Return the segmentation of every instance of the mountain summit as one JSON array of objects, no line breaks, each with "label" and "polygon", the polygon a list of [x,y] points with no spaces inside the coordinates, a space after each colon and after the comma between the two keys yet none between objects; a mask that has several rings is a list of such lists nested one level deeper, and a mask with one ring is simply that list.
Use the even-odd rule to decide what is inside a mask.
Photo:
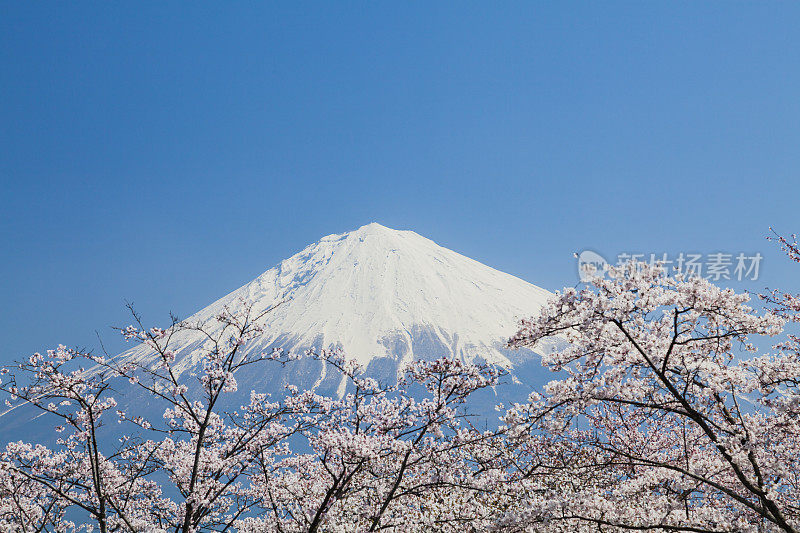
[{"label": "mountain summit", "polygon": [[[508,367],[514,367],[516,360],[530,355],[507,350],[504,343],[516,330],[518,319],[535,314],[551,293],[545,290],[438,245],[412,231],[397,231],[373,222],[350,232],[326,236],[189,318],[189,322],[205,321],[217,315],[224,306],[235,310],[245,300],[256,313],[279,302],[284,302],[264,317],[265,334],[245,347],[245,351],[274,349],[299,350],[339,347],[349,357],[385,377],[407,360],[420,358],[453,357],[468,361],[482,360]],[[184,373],[196,364],[191,354],[205,341],[200,333],[181,332],[176,369]],[[146,359],[151,355],[142,346],[128,351],[124,356]],[[325,369],[306,369],[317,384],[324,377]],[[299,376],[283,376],[282,381],[294,382]]]},{"label": "mountain summit", "polygon": [[[346,357],[356,359],[372,377],[391,384],[406,361],[447,357],[498,364],[510,370],[510,383],[484,402],[488,410],[498,401],[521,401],[542,382],[543,372],[531,350],[507,350],[505,341],[516,332],[518,319],[536,314],[551,293],[440,246],[414,232],[393,230],[372,222],[351,232],[326,236],[236,290],[189,317],[187,323],[202,323],[209,334],[222,325],[213,319],[226,307],[233,312],[248,304],[255,315],[283,301],[262,319],[264,333],[241,348],[245,353],[272,351],[275,347],[301,354],[307,349],[340,348]],[[229,402],[234,408],[246,400],[250,390],[279,394],[287,384],[341,397],[346,388],[345,378],[317,359],[304,357],[284,365],[265,364],[256,371],[236,375],[240,391]],[[176,352],[175,370],[186,385],[197,386],[193,376],[210,341],[202,332],[186,329],[172,335],[169,347]],[[4,435],[28,438],[35,411],[10,409],[15,416],[0,415]],[[122,383],[118,398],[125,406],[135,405],[146,412],[157,408],[156,400]],[[156,363],[157,355],[144,345],[137,345],[118,357],[145,364]]]}]

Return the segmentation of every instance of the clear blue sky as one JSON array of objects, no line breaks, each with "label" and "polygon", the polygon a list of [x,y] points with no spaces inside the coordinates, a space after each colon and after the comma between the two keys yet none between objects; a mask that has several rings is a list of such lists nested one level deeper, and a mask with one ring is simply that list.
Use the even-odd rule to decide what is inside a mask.
[{"label": "clear blue sky", "polygon": [[778,284],[798,288],[796,269],[764,237],[770,224],[783,232],[800,231],[797,203],[800,190],[800,3],[691,2],[604,3],[325,2],[235,3],[4,2],[0,8],[0,250],[0,362],[56,343],[93,346],[95,330],[128,323],[122,303],[131,299],[149,320],[160,321],[170,309],[184,316],[232,290],[323,235],[349,230],[374,220],[397,229],[411,229],[457,251],[550,289],[576,283],[574,251],[762,251],[762,279],[743,288],[755,290]]}]

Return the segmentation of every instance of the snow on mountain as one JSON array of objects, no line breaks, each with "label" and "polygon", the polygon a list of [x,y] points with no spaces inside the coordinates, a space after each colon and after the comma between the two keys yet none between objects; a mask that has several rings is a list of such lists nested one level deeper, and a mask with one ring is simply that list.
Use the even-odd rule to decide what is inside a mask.
[{"label": "snow on mountain", "polygon": [[[186,319],[190,323],[204,322],[207,330],[218,324],[213,318],[226,306],[233,311],[245,301],[256,314],[281,301],[285,302],[263,317],[264,334],[243,347],[244,352],[268,352],[277,347],[302,354],[308,349],[340,347],[348,357],[357,359],[371,376],[391,384],[406,360],[449,357],[500,364],[510,370],[509,380],[485,397],[477,400],[477,412],[490,417],[496,402],[521,401],[548,378],[533,351],[505,349],[506,340],[516,331],[518,318],[534,315],[551,294],[547,291],[459,254],[411,231],[398,231],[373,223],[343,234],[327,236]],[[320,361],[306,357],[283,366],[269,363],[248,369],[246,375],[236,374],[240,391],[226,400],[232,409],[246,402],[251,390],[279,395],[287,384],[340,396],[347,390],[344,378]],[[173,336],[169,347],[177,353],[175,368],[190,389],[197,386],[196,373],[207,338],[200,332],[182,331]],[[27,405],[0,415],[0,434],[9,439],[28,439],[38,431],[47,436],[48,424],[30,422],[38,413]],[[118,386],[114,396],[126,410],[134,407],[138,412],[154,413],[164,408],[157,400],[125,382]],[[145,363],[155,360],[155,354],[141,344],[118,356]]]},{"label": "snow on mountain", "polygon": [[[382,374],[396,370],[405,361],[416,358],[457,357],[469,362],[478,359],[512,368],[517,360],[531,355],[505,349],[505,340],[515,332],[518,319],[535,314],[551,293],[545,290],[438,245],[412,231],[397,231],[373,222],[350,232],[325,237],[190,317],[189,322],[203,322],[217,315],[224,306],[235,309],[243,298],[257,313],[281,301],[286,301],[264,317],[265,335],[247,344],[245,351],[258,350],[263,351],[278,347],[289,350],[335,347],[341,348],[347,356]],[[177,369],[184,373],[199,362],[196,358],[204,340],[200,333],[185,332],[177,340]],[[123,356],[146,360],[152,355],[143,347],[136,347]],[[323,368],[318,371],[308,369],[318,380],[325,377]]]}]

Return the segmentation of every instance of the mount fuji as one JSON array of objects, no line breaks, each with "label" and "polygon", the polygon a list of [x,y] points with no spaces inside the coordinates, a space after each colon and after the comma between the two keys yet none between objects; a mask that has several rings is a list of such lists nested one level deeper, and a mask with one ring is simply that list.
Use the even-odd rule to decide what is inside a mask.
[{"label": "mount fuji", "polygon": [[[397,231],[373,222],[350,232],[326,236],[229,294],[191,316],[186,322],[214,324],[211,319],[225,307],[234,311],[241,305],[251,305],[254,315],[283,302],[263,317],[264,334],[245,345],[242,351],[270,351],[275,348],[302,353],[308,349],[339,348],[347,358],[355,359],[372,375],[390,381],[405,361],[443,357],[458,358],[467,362],[490,362],[511,370],[530,359],[533,352],[506,350],[505,341],[514,333],[519,319],[536,314],[551,293],[513,276],[494,269],[436,244],[412,231]],[[308,360],[274,375],[245,377],[247,385],[278,386],[290,383],[302,388],[330,385],[324,363]],[[200,332],[182,331],[173,338],[173,349],[177,354],[175,369],[180,373],[188,373],[200,363],[196,356],[208,338]],[[145,362],[156,356],[142,345],[126,352],[122,357]],[[237,376],[240,386],[246,384]]]},{"label": "mount fuji", "polygon": [[[411,231],[398,231],[373,223],[349,232],[326,236],[185,320],[190,323],[204,323],[206,333],[221,325],[213,319],[226,307],[233,312],[247,304],[254,315],[281,303],[261,319],[264,333],[239,349],[245,352],[269,352],[276,348],[301,354],[309,349],[336,348],[359,363],[370,376],[387,383],[395,381],[404,363],[415,359],[458,358],[466,362],[486,362],[504,367],[510,373],[505,388],[487,400],[484,411],[501,402],[521,400],[542,383],[545,374],[534,351],[506,349],[506,340],[515,333],[519,318],[534,316],[552,293],[443,247]],[[340,397],[345,391],[345,379],[317,358],[302,357],[283,366],[266,364],[236,377],[242,398],[231,398],[232,402],[244,400],[251,390],[279,394],[288,384]],[[192,377],[203,363],[200,356],[209,340],[203,332],[182,329],[171,337],[170,347],[176,354],[174,368],[189,387],[197,381]],[[121,387],[116,394],[117,401],[144,409],[159,409],[152,399]],[[119,359],[153,364],[158,356],[143,344],[118,355]],[[16,428],[27,434],[29,417],[19,412],[0,415],[0,426],[7,431]]]}]

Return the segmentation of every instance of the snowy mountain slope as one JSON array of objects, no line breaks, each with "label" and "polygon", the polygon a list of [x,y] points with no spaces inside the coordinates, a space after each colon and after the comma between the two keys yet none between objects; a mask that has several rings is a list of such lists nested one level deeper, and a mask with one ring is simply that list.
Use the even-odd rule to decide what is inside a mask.
[{"label": "snowy mountain slope", "polygon": [[[443,247],[411,231],[396,231],[374,223],[347,233],[327,236],[186,319],[189,323],[205,322],[207,328],[217,324],[213,319],[226,306],[234,310],[245,302],[258,312],[285,301],[263,318],[264,334],[243,347],[244,352],[268,352],[276,347],[302,354],[307,349],[337,347],[366,367],[369,375],[385,382],[392,383],[405,360],[454,357],[470,362],[485,361],[501,365],[511,370],[505,384],[477,402],[479,413],[492,417],[495,403],[520,401],[546,381],[547,374],[532,351],[505,349],[505,342],[516,330],[518,318],[534,315],[551,293]],[[306,357],[283,366],[267,362],[236,376],[240,390],[227,400],[231,409],[246,402],[251,390],[279,395],[288,384],[326,394],[342,395],[346,380],[317,360]],[[198,385],[192,375],[201,363],[199,355],[207,339],[199,332],[182,331],[173,337],[169,347],[177,353],[175,367],[181,374],[180,378],[190,389]],[[39,413],[25,405],[0,415],[0,435],[10,439],[49,435],[48,424],[29,424]],[[126,381],[114,390],[121,407],[157,414],[165,407]],[[141,344],[118,356],[146,363],[155,359],[155,354]]]},{"label": "snowy mountain slope", "polygon": [[[530,354],[505,350],[504,343],[515,331],[518,319],[535,314],[551,293],[447,249],[411,231],[398,231],[373,223],[350,232],[325,237],[190,317],[189,322],[206,321],[219,313],[225,305],[234,310],[244,298],[256,313],[281,301],[286,301],[264,318],[265,334],[247,345],[244,351],[263,351],[278,347],[290,350],[337,347],[366,367],[394,369],[409,359],[448,356],[470,361],[479,359],[509,367]],[[199,363],[193,356],[204,341],[201,335],[187,332],[177,339],[179,345],[177,367],[183,373]],[[125,357],[147,360],[151,355],[143,346],[126,352]]]}]

